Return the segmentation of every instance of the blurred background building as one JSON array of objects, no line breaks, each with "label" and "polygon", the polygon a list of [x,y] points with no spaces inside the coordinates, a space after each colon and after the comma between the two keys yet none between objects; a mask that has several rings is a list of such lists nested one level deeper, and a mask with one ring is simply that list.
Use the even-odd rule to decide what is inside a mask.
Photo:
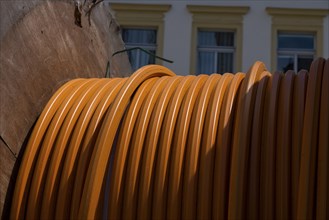
[{"label": "blurred background building", "polygon": [[297,71],[301,69],[308,69],[312,60],[317,57],[329,57],[329,1],[310,1],[302,0],[292,1],[260,0],[250,1],[224,1],[220,0],[204,1],[188,0],[190,1],[172,0],[163,1],[157,0],[139,1],[111,0],[110,4],[121,27],[122,36],[127,48],[141,47],[175,62],[169,63],[152,57],[140,50],[129,50],[129,55],[133,70],[146,64],[155,63],[165,65],[178,74],[222,73],[227,72],[247,71],[252,64],[258,60],[263,61],[271,72],[278,70],[283,71],[290,69]]}]

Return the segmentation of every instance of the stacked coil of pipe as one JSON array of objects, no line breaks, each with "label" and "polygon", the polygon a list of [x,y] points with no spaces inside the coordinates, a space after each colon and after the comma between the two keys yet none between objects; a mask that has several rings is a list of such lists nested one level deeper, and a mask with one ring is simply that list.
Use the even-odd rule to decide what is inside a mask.
[{"label": "stacked coil of pipe", "polygon": [[329,61],[320,58],[313,62],[309,72],[302,70],[297,73],[291,72],[270,74],[262,62],[256,62],[247,73],[177,76],[165,67],[154,65],[142,67],[129,78],[81,79],[72,80],[61,87],[51,98],[35,125],[24,153],[17,179],[11,210],[12,219],[157,219],[329,219],[329,163],[329,120],[328,116]]}]

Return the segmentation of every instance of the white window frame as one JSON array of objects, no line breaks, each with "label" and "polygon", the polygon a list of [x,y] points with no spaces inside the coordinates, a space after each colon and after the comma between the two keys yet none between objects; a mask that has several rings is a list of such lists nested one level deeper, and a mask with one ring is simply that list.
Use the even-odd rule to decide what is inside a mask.
[{"label": "white window frame", "polygon": [[[219,32],[229,32],[233,33],[233,38],[234,36],[233,42],[234,40],[234,44],[232,47],[226,46],[211,46],[199,47],[201,46],[197,45],[197,58],[200,51],[210,52],[214,52],[215,53],[214,60],[213,73],[218,72],[218,61],[217,63],[219,53],[231,53],[233,54],[232,67],[232,72],[234,72],[235,55],[236,51],[236,46],[235,48],[236,42],[236,34],[234,30],[213,30],[199,28],[197,34],[198,36],[200,31]],[[196,61],[197,65],[196,71],[198,71],[199,67],[199,63],[197,62]],[[196,73],[199,74],[201,73]]]},{"label": "white window frame", "polygon": [[[164,27],[164,17],[166,12],[170,10],[171,5],[167,4],[141,4],[119,3],[110,3],[110,7],[114,10],[115,17],[123,29],[124,28],[143,28],[147,29],[149,28],[153,29],[153,28],[157,30],[157,35],[156,44],[157,42],[156,55],[162,57],[163,57]],[[156,64],[162,64],[162,60],[156,58]]]},{"label": "white window frame", "polygon": [[[130,49],[136,47],[140,47],[146,50],[151,51],[155,51],[155,55],[157,52],[157,39],[156,37],[156,41],[154,45],[153,44],[135,43],[126,43],[125,41],[125,47],[126,49]],[[148,30],[152,30],[156,31],[156,35],[158,35],[158,32],[156,28],[152,28],[136,27],[125,27],[121,29],[125,29],[127,30],[132,29]],[[137,55],[136,60],[136,61],[138,64],[138,66],[141,66],[140,61],[140,59],[141,53],[145,53],[144,52],[140,50],[136,50]],[[156,63],[156,59],[154,57],[155,62],[153,63]],[[152,55],[147,55],[150,56]]]},{"label": "white window frame", "polygon": [[193,5],[187,5],[187,9],[192,15],[192,42],[191,49],[192,47],[190,62],[190,71],[192,74],[196,72],[197,66],[197,35],[199,29],[203,29],[224,30],[230,30],[235,32],[235,46],[236,48],[234,56],[233,72],[242,68],[242,47],[243,25],[243,16],[249,11],[249,7],[247,6],[238,7],[234,6],[215,6]]},{"label": "white window frame", "polygon": [[293,36],[312,35],[313,39],[313,45],[314,45],[313,49],[304,49],[292,48],[288,48],[280,49],[278,45],[277,52],[277,61],[279,58],[279,56],[293,56],[294,62],[294,69],[293,69],[296,73],[298,70],[298,56],[303,55],[305,55],[312,56],[314,60],[315,56],[316,40],[316,37],[314,33],[296,32],[286,33],[288,32],[282,32],[277,34],[277,41],[279,40],[279,36],[281,35],[285,35],[289,36],[289,35]]},{"label": "white window frame", "polygon": [[279,32],[303,33],[314,33],[316,43],[314,55],[314,58],[323,56],[323,22],[324,18],[328,13],[328,9],[303,9],[287,8],[283,8],[267,7],[266,10],[268,14],[272,17],[272,39],[271,66],[271,71],[274,72],[277,70],[277,62],[278,58],[277,47],[277,40]]}]

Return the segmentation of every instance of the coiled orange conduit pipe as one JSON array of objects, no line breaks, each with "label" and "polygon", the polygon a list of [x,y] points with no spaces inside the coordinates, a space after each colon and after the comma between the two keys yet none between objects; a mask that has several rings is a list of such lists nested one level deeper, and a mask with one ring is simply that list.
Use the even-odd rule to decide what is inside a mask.
[{"label": "coiled orange conduit pipe", "polygon": [[309,73],[303,70],[296,74],[292,71],[270,74],[262,62],[256,62],[247,73],[232,73],[180,77],[164,67],[154,65],[146,66],[138,70],[130,78],[96,79],[76,79],[65,84],[52,97],[37,121],[26,148],[17,179],[11,210],[11,219],[95,219],[105,217],[112,219],[260,219],[329,219],[329,163],[329,115],[329,61],[320,58],[312,63]]}]

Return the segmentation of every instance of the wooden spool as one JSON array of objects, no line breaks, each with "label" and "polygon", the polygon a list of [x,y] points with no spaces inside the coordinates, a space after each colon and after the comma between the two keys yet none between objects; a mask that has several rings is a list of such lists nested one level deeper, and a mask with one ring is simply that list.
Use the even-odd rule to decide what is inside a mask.
[{"label": "wooden spool", "polygon": [[75,8],[73,1],[65,0],[52,0],[48,1],[36,0],[34,1],[1,1],[1,13],[0,24],[1,28],[0,37],[1,53],[0,66],[1,70],[0,91],[1,106],[0,111],[1,118],[0,129],[0,151],[2,159],[0,161],[1,184],[0,201],[0,212],[6,220],[8,216],[8,210],[10,205],[18,167],[26,144],[26,140],[37,118],[48,101],[58,88],[68,81],[80,77],[105,77],[108,60],[110,64],[110,76],[127,76],[132,73],[126,53],[120,54],[112,57],[112,53],[124,49],[124,44],[121,38],[119,26],[111,14],[109,6],[105,1],[93,8],[90,18],[90,26],[86,15],[82,14],[82,28],[76,25],[74,16]]}]

